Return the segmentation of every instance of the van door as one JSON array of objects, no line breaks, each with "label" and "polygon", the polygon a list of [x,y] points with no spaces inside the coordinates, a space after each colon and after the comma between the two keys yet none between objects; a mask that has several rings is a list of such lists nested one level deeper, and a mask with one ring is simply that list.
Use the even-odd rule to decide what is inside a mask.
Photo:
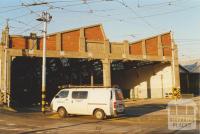
[{"label": "van door", "polygon": [[123,95],[120,89],[113,90],[115,91],[115,97],[114,108],[116,109],[117,113],[123,113],[125,109],[125,108],[123,100]]},{"label": "van door", "polygon": [[69,105],[69,101],[68,97],[69,91],[67,90],[63,90],[61,91],[57,94],[53,100],[54,102],[52,103],[58,105],[55,107],[58,107],[62,106],[66,108],[67,110]]},{"label": "van door", "polygon": [[72,91],[72,98],[70,104],[71,104],[70,107],[71,113],[78,114],[87,115],[88,113],[88,107],[87,105],[88,101],[87,97],[88,99],[88,91]]}]

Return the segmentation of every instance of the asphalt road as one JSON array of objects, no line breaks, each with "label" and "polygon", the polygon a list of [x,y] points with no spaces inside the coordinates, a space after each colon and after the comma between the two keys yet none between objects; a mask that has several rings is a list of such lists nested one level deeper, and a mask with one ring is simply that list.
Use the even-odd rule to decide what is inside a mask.
[{"label": "asphalt road", "polygon": [[[35,134],[39,133],[44,134],[42,133],[65,134],[96,134],[100,133],[117,134],[148,134],[152,133],[153,134],[173,134],[171,133],[180,134],[196,134],[200,133],[200,124],[197,120],[197,126],[195,130],[169,130],[168,127],[167,112],[166,107],[169,100],[165,99],[147,99],[145,100],[130,101],[126,102],[127,110],[127,114],[122,116],[118,118],[109,119],[101,121],[97,120],[90,116],[75,116],[67,118],[60,119],[57,114],[48,113],[44,115],[39,112],[10,112],[2,110],[0,112],[0,134],[17,134],[15,133],[24,134]],[[199,103],[200,97],[195,99],[196,103]]]}]

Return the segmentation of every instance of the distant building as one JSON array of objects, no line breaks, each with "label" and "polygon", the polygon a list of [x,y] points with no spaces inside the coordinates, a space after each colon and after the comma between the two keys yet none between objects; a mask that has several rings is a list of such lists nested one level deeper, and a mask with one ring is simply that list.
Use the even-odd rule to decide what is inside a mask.
[{"label": "distant building", "polygon": [[188,70],[190,71],[188,72],[195,73],[200,73],[200,60],[198,63],[198,61],[194,63],[189,65],[185,65],[184,67]]},{"label": "distant building", "polygon": [[182,93],[193,93],[195,95],[200,95],[200,63],[198,62],[196,62],[196,63],[184,66],[180,65],[179,64],[180,80],[180,84]]}]

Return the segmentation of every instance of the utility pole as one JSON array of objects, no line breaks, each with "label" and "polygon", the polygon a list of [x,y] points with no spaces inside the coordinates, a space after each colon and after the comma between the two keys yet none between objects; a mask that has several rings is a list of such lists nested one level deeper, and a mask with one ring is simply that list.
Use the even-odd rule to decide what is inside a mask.
[{"label": "utility pole", "polygon": [[8,42],[9,27],[8,22],[9,21],[7,18],[6,22],[5,33],[6,31],[5,36],[6,36],[5,39],[5,48],[4,63],[4,101],[6,102],[8,107],[10,107],[10,97],[9,99],[10,96],[8,94],[8,90],[7,86],[8,82],[7,74],[8,74],[7,68],[7,64],[8,60],[7,62],[7,56]]},{"label": "utility pole", "polygon": [[45,113],[46,97],[46,41],[47,27],[47,23],[51,21],[52,17],[49,13],[45,12],[43,12],[41,17],[35,20],[39,21],[43,21],[44,22],[43,37],[43,50],[42,65],[42,93],[41,110],[44,115]]}]

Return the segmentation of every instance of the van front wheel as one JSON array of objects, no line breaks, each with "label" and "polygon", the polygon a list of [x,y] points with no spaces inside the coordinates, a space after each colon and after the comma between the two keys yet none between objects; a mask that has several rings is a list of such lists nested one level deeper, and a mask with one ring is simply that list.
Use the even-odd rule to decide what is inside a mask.
[{"label": "van front wheel", "polygon": [[102,120],[103,120],[105,116],[105,114],[103,110],[98,109],[98,110],[95,111],[94,116],[97,118],[95,119]]},{"label": "van front wheel", "polygon": [[67,116],[67,110],[66,112],[65,108],[61,107],[58,109],[58,113],[61,118],[63,118]]}]

